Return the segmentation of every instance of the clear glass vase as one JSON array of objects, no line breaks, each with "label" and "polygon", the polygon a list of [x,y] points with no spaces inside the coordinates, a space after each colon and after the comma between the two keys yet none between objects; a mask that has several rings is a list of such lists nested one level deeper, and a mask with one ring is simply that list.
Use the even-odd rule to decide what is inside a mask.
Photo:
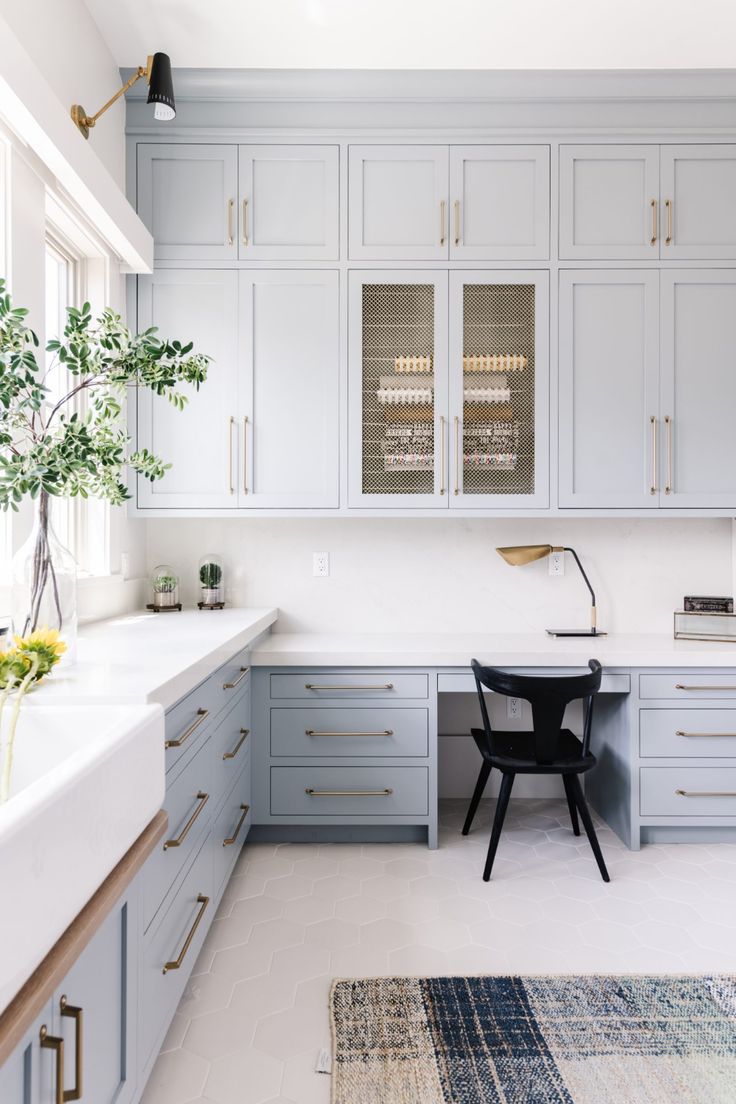
[{"label": "clear glass vase", "polygon": [[77,564],[72,554],[57,538],[50,523],[49,495],[42,491],[35,503],[35,516],[31,534],[15,555],[12,562],[12,617],[14,634],[25,636],[38,629],[48,628],[57,630],[68,646],[62,661],[65,665],[75,662],[77,635]]}]

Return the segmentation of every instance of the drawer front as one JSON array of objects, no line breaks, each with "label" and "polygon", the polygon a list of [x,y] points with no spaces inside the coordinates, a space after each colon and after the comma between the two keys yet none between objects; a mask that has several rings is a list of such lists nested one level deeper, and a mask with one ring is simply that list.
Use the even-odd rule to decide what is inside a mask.
[{"label": "drawer front", "polygon": [[217,695],[212,680],[207,680],[165,714],[165,738],[166,742],[165,765],[167,774],[174,765],[194,748],[211,729],[218,707]]},{"label": "drawer front", "polygon": [[696,701],[706,699],[725,699],[736,698],[736,673],[725,672],[721,675],[681,674],[675,672],[667,675],[640,675],[640,697],[646,699],[680,699],[690,701]]},{"label": "drawer front", "polygon": [[157,847],[146,864],[143,882],[143,922],[144,930],[148,927],[173,883],[199,845],[203,831],[211,821],[216,804],[213,791],[213,765],[211,760],[210,741],[207,741],[186,766],[166,792],[165,807],[169,820],[166,840]]},{"label": "drawer front", "polygon": [[686,764],[675,767],[645,767],[640,770],[640,797],[641,815],[646,816],[666,815],[692,818],[729,817],[736,818],[736,768],[696,767]]},{"label": "drawer front", "polygon": [[[139,1028],[140,1068],[144,1067],[156,1048],[175,1011],[214,914],[212,854],[206,841],[190,866],[180,889],[162,920],[145,939],[142,954]],[[181,955],[196,924],[196,928],[178,969],[170,968],[164,973],[167,963],[174,963]],[[210,898],[206,906],[199,897]]]},{"label": "drawer front", "polygon": [[243,763],[250,753],[252,738],[250,730],[250,695],[246,693],[222,719],[212,736],[209,749],[212,762],[214,809],[218,808],[226,793],[228,793],[241,769]]},{"label": "drawer front", "polygon": [[251,802],[251,774],[249,757],[240,776],[225,801],[211,832],[210,839],[213,857],[215,896],[218,896],[234,865],[250,829],[252,819]]},{"label": "drawer front", "polygon": [[428,753],[428,711],[424,708],[371,708],[367,706],[344,708],[337,707],[311,708],[272,708],[270,713],[271,751],[272,756],[304,756],[327,757],[358,756],[417,756],[426,757]]},{"label": "drawer front", "polygon": [[642,757],[715,758],[736,756],[736,709],[701,708],[687,709],[661,709],[644,709],[640,711],[640,753]]},{"label": "drawer front", "polygon": [[428,695],[428,676],[422,673],[396,674],[389,672],[366,672],[358,670],[352,673],[333,674],[327,671],[306,672],[302,674],[271,674],[270,689],[272,699],[293,698],[308,698],[316,701],[334,698],[367,698],[374,700],[405,698],[425,699]]},{"label": "drawer front", "polygon": [[328,817],[337,816],[426,816],[428,812],[428,769],[424,767],[399,767],[387,766],[365,767],[271,767],[271,815]]},{"label": "drawer front", "polygon": [[216,671],[211,677],[218,708],[223,709],[227,708],[233,704],[239,695],[250,688],[250,658],[248,650],[243,650]]},{"label": "drawer front", "polygon": [[[461,693],[477,693],[474,675],[469,671],[465,673],[439,673],[438,678],[438,693],[448,692]],[[604,672],[601,682],[600,693],[628,694],[631,689],[631,676],[627,674],[608,674]],[[577,669],[578,673],[585,673],[585,669]]]}]

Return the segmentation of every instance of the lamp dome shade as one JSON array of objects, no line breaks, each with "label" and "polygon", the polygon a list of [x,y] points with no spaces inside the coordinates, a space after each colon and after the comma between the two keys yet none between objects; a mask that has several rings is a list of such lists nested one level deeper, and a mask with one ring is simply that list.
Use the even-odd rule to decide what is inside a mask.
[{"label": "lamp dome shade", "polygon": [[495,550],[504,558],[504,560],[509,564],[513,566],[521,566],[546,557],[552,553],[555,549],[549,544],[542,545],[516,546],[500,547]]},{"label": "lamp dome shade", "polygon": [[176,114],[171,65],[169,55],[158,51],[153,56],[150,70],[148,98],[147,103],[155,105],[154,114],[155,119],[161,121],[171,121]]}]

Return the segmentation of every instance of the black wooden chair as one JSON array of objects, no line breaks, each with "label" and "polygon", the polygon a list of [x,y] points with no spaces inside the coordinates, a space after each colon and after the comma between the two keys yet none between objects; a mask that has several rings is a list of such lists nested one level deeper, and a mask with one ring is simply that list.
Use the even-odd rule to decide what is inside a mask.
[{"label": "black wooden chair", "polygon": [[[578,811],[604,882],[610,880],[578,776],[596,766],[596,758],[589,750],[594,698],[601,685],[602,666],[595,658],[589,661],[590,674],[570,676],[527,676],[482,666],[474,658],[471,663],[479,697],[483,728],[470,730],[482,757],[481,768],[462,832],[468,834],[491,771],[494,767],[503,773],[483,878],[489,881],[516,774],[560,774],[563,781],[574,834],[579,835]],[[490,722],[483,687],[505,696],[520,698],[532,704],[533,731],[493,731]],[[582,741],[562,725],[565,709],[571,701],[584,699],[584,728]]]}]

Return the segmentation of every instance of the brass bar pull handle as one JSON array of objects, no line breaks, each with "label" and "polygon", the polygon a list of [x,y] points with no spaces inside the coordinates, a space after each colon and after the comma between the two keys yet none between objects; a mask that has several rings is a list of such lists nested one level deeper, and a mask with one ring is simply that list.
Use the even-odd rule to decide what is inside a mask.
[{"label": "brass bar pull handle", "polygon": [[459,496],[459,485],[461,465],[461,458],[459,448],[459,442],[460,438],[459,431],[459,427],[460,421],[459,416],[454,416],[454,448],[455,462],[454,485],[454,494]]},{"label": "brass bar pull handle", "polygon": [[676,684],[674,689],[688,691],[736,691],[736,685],[727,685],[723,686],[709,685],[698,685]]},{"label": "brass bar pull handle", "polygon": [[73,1019],[75,1023],[75,1084],[73,1089],[64,1090],[63,1101],[77,1101],[82,1099],[83,1093],[83,1009],[78,1006],[72,1006],[67,1003],[67,998],[64,994],[60,1000],[60,1016]]},{"label": "brass bar pull handle", "polygon": [[665,491],[666,495],[672,494],[673,488],[673,451],[672,428],[672,419],[670,415],[665,415],[664,419],[666,432],[666,446],[667,468]]},{"label": "brass bar pull handle", "polygon": [[223,689],[232,689],[237,687],[244,679],[250,670],[250,667],[240,667],[240,673],[236,679],[232,682],[223,683]]},{"label": "brass bar pull handle", "polygon": [[228,480],[229,494],[234,494],[235,490],[233,482],[233,428],[235,421],[234,417],[230,416],[228,420]]},{"label": "brass bar pull handle", "polygon": [[698,738],[736,738],[736,733],[718,732],[691,732],[678,730],[674,734],[679,737]]},{"label": "brass bar pull handle", "polygon": [[457,247],[460,243],[461,232],[460,227],[460,201],[455,199],[454,204],[454,243]]},{"label": "brass bar pull handle", "polygon": [[667,218],[667,229],[665,241],[665,245],[670,246],[673,240],[673,202],[671,199],[667,199],[665,203]]},{"label": "brass bar pull handle", "polygon": [[656,198],[650,201],[651,211],[651,230],[650,245],[655,245],[657,241],[658,229],[657,202]]},{"label": "brass bar pull handle", "polygon": [[165,851],[171,848],[178,847],[184,842],[192,827],[202,812],[209,799],[209,795],[199,790],[196,796],[198,803],[190,817],[178,837],[167,840],[162,847]]},{"label": "brass bar pull handle", "polygon": [[445,448],[445,417],[440,415],[440,483],[439,494],[444,495],[446,490],[445,485],[445,469],[446,465]]},{"label": "brass bar pull handle", "polygon": [[394,690],[394,683],[387,683],[379,685],[337,685],[315,684],[305,684],[305,689],[316,691],[340,691],[344,690],[353,691],[362,691],[364,690],[373,691]]},{"label": "brass bar pull handle", "polygon": [[249,420],[248,416],[244,416],[243,421],[243,492],[246,496],[248,493],[247,468],[247,433]]},{"label": "brass bar pull handle", "polygon": [[393,734],[393,730],[374,731],[323,731],[308,729],[304,733],[310,737],[391,737]]},{"label": "brass bar pull handle", "polygon": [[391,796],[394,792],[392,788],[388,788],[380,790],[316,790],[312,788],[306,788],[305,793],[311,797],[372,797],[376,796],[385,797]]},{"label": "brass bar pull handle", "polygon": [[443,199],[440,203],[440,239],[439,244],[444,247],[446,238],[446,201]]},{"label": "brass bar pull handle", "polygon": [[234,201],[232,198],[228,200],[227,211],[227,227],[228,235],[227,244],[231,246],[234,244],[234,230],[233,225],[234,205]]},{"label": "brass bar pull handle", "polygon": [[245,247],[249,245],[249,229],[248,224],[249,206],[249,202],[247,198],[244,198],[242,202],[242,243]]},{"label": "brass bar pull handle", "polygon": [[705,797],[736,797],[736,791],[688,791],[681,789],[675,789],[675,794],[679,796],[700,798]]},{"label": "brass bar pull handle", "polygon": [[210,713],[207,709],[201,708],[197,710],[197,717],[178,738],[165,741],[165,748],[181,747],[203,723]]},{"label": "brass bar pull handle", "polygon": [[243,745],[249,734],[250,729],[240,728],[240,737],[236,744],[232,750],[224,753],[222,757],[225,761],[234,759]]},{"label": "brass bar pull handle", "polygon": [[235,843],[245,820],[248,814],[250,808],[248,804],[241,804],[240,809],[242,812],[237,824],[231,837],[228,837],[223,840],[222,846],[225,847],[230,846]]},{"label": "brass bar pull handle", "polygon": [[56,1059],[54,1082],[54,1104],[64,1104],[64,1038],[49,1035],[45,1024],[40,1029],[39,1035],[41,1048],[51,1050],[55,1053]]},{"label": "brass bar pull handle", "polygon": [[658,424],[656,416],[652,415],[650,418],[650,424],[652,436],[652,478],[650,488],[650,495],[656,495],[658,490],[657,484],[658,464]]},{"label": "brass bar pull handle", "polygon": [[176,959],[166,962],[163,968],[163,974],[180,968],[184,960],[193,940],[206,910],[210,902],[210,897],[199,894],[196,900],[200,907],[193,924]]}]

